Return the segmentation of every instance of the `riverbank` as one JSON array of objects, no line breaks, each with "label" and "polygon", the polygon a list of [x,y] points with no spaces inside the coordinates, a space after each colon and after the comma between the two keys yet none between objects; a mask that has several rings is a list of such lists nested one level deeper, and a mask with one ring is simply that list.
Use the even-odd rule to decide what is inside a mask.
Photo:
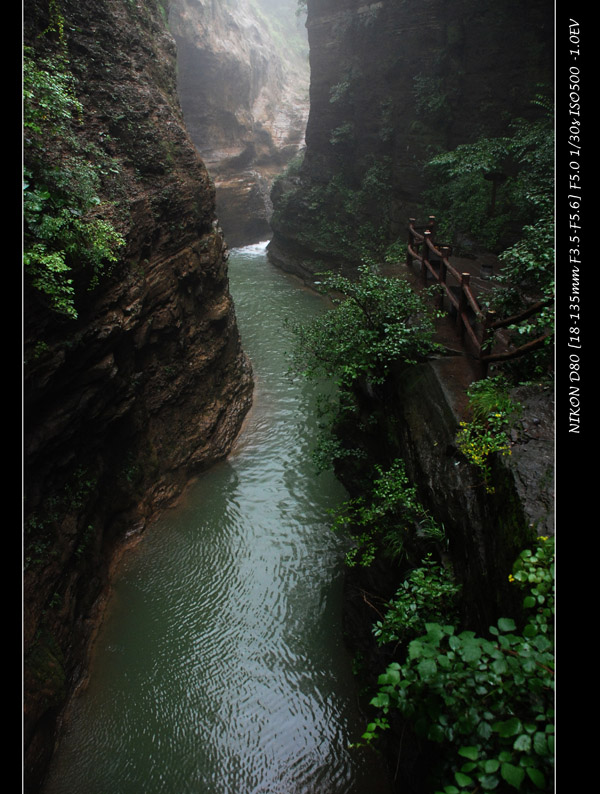
[{"label": "riverbank", "polygon": [[268,265],[262,252],[233,251],[230,258],[230,277],[242,339],[256,373],[255,402],[231,455],[196,479],[175,506],[146,528],[141,541],[122,552],[95,645],[90,680],[72,706],[45,794],[86,791],[101,793],[116,785],[126,794],[152,789],[158,779],[174,794],[201,788],[205,792],[319,790],[329,792],[371,794],[374,779],[379,792],[387,792],[380,768],[371,755],[349,752],[348,745],[358,737],[362,724],[356,705],[351,663],[342,635],[344,540],[329,530],[328,513],[345,497],[344,489],[331,473],[316,477],[310,453],[317,432],[312,389],[287,377],[289,337],[283,320],[322,311],[324,299]]}]

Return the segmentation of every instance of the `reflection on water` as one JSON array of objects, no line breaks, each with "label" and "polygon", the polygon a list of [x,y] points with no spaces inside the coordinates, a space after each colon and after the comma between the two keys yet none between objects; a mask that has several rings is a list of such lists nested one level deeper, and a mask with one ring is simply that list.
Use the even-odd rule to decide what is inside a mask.
[{"label": "reflection on water", "polygon": [[244,347],[251,359],[256,376],[255,403],[234,453],[195,482],[182,502],[148,530],[142,541],[126,554],[120,566],[106,619],[98,637],[89,686],[74,702],[67,728],[55,760],[46,794],[188,794],[329,794],[386,792],[383,782],[377,782],[378,771],[347,745],[362,733],[363,724],[356,712],[350,662],[341,639],[342,541],[328,529],[328,511],[345,498],[341,487],[330,474],[315,476],[310,455],[316,432],[309,388],[286,377],[289,338],[284,319],[308,317],[323,309],[322,300],[267,263],[263,244],[231,252],[230,279]]}]

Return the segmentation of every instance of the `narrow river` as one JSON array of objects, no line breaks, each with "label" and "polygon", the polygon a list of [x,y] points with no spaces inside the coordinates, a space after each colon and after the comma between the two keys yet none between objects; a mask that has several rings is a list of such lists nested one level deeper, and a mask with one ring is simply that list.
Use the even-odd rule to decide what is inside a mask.
[{"label": "narrow river", "polygon": [[292,382],[286,375],[291,338],[284,319],[308,318],[325,308],[321,299],[269,264],[262,244],[231,251],[230,278],[243,344],[252,361],[256,380],[255,403],[233,455],[197,480],[180,504],[148,529],[141,542],[126,553],[119,567],[106,616],[96,643],[89,685],[73,702],[68,722],[54,761],[46,794],[374,794],[388,792],[374,759],[348,747],[362,732],[363,722],[357,711],[350,659],[341,639],[343,541],[329,530],[328,511],[344,500],[344,491],[331,474],[316,475],[310,455],[316,436],[312,390],[303,382]]}]

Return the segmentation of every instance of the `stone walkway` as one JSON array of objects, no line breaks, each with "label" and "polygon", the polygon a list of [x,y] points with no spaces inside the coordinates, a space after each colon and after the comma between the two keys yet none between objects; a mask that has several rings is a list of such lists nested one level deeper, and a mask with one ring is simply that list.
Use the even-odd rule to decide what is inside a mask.
[{"label": "stone walkway", "polygon": [[[434,367],[441,384],[459,420],[468,419],[468,401],[466,395],[467,389],[472,382],[482,377],[482,369],[474,354],[467,338],[463,343],[455,326],[455,312],[446,311],[443,317],[435,321],[436,332],[435,341],[442,345],[446,353],[435,360]],[[449,262],[460,273],[469,273],[471,289],[477,301],[481,303],[497,282],[491,279],[492,275],[496,276],[501,272],[502,264],[494,254],[485,254],[475,259],[465,257],[451,256]],[[385,275],[391,275],[407,279],[416,291],[420,292],[424,289],[419,261],[414,259],[412,268],[408,268],[404,262],[386,266],[383,270]],[[427,282],[427,286],[433,285],[434,281],[431,276]],[[449,284],[455,284],[455,279],[450,276]],[[448,300],[443,303],[448,310]]]},{"label": "stone walkway", "polygon": [[[515,393],[515,399],[522,404],[522,412],[511,431],[512,455],[503,464],[512,471],[516,488],[522,501],[525,515],[538,534],[554,534],[554,495],[553,488],[554,458],[553,391],[547,384],[520,388]],[[436,341],[443,345],[446,353],[431,360],[430,364],[456,420],[456,424],[470,419],[467,391],[470,384],[481,377],[481,367],[466,345],[462,345],[455,327],[454,317],[449,314],[436,321]],[[486,268],[482,269],[482,263],[491,265],[494,275],[499,275],[501,264],[496,257],[490,256],[477,260],[450,256],[450,262],[457,271],[471,273],[471,289],[478,300],[491,290],[495,282],[490,280]],[[415,260],[411,269],[402,262],[385,268],[385,274],[406,278],[417,292],[423,289],[419,262]],[[500,350],[502,343],[501,337],[495,349]]]}]

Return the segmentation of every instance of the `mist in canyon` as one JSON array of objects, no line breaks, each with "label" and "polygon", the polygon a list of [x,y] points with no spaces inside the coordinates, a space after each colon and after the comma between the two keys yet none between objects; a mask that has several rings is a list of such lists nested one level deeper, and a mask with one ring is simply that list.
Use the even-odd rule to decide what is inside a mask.
[{"label": "mist in canyon", "polygon": [[270,194],[274,179],[302,149],[309,108],[309,66],[305,14],[297,14],[296,0],[227,0],[218,3],[199,0],[179,0],[170,7],[169,26],[177,44],[178,56],[178,90],[187,129],[215,184],[218,219],[231,246],[254,243],[269,238],[272,209]]},{"label": "mist in canyon", "polygon": [[[269,416],[268,385],[281,379],[282,404],[289,399],[283,371],[258,370],[243,341],[255,324],[258,339],[267,325],[282,321],[273,309],[281,290],[291,315],[309,293],[292,274],[311,286],[322,270],[355,269],[366,251],[375,259],[404,237],[407,217],[426,212],[424,164],[432,155],[487,136],[505,135],[513,116],[536,120],[531,100],[540,85],[553,83],[553,4],[540,0],[523,5],[519,0],[403,0],[371,3],[358,0],[108,0],[24,0],[25,41],[38,77],[49,63],[59,69],[82,105],[64,137],[28,132],[26,157],[29,182],[25,242],[29,251],[49,243],[38,220],[45,209],[53,221],[72,198],[63,186],[76,186],[83,152],[93,173],[93,216],[112,226],[122,241],[114,261],[89,285],[81,260],[67,256],[65,278],[73,278],[75,318],[56,312],[36,280],[26,273],[24,340],[25,427],[24,438],[24,761],[27,794],[41,792],[69,699],[86,678],[92,643],[101,622],[117,559],[210,468],[229,473],[228,459],[242,430]],[[507,467],[496,497],[485,497],[473,509],[459,500],[464,483],[454,460],[455,415],[449,406],[437,424],[426,411],[447,399],[433,370],[420,382],[395,384],[382,437],[409,461],[415,482],[457,481],[452,498],[432,487],[428,506],[446,521],[468,581],[490,588],[476,604],[492,608],[506,596],[489,571],[506,587],[504,565],[535,522],[551,535],[551,432],[525,439],[535,464],[523,490],[545,502],[533,516]],[[268,544],[288,514],[287,493],[276,498],[277,513]],[[307,418],[295,406],[280,424],[287,435]],[[371,626],[358,608],[350,631],[371,638]],[[283,336],[275,327],[267,364],[279,361]],[[252,271],[273,278],[277,292],[260,292]],[[297,486],[299,468],[294,460],[285,470],[286,485]],[[208,541],[191,521],[199,557]],[[252,447],[252,464],[266,477],[270,471]],[[244,562],[240,546],[232,545],[232,559],[222,569]],[[239,598],[234,588],[228,608],[237,614]],[[260,480],[258,503],[273,485]],[[299,456],[308,469],[309,454],[302,441]],[[276,471],[286,456],[278,450],[271,468]],[[118,789],[109,779],[98,790]],[[259,242],[258,251],[238,251]],[[304,527],[305,506],[296,519]]]}]

